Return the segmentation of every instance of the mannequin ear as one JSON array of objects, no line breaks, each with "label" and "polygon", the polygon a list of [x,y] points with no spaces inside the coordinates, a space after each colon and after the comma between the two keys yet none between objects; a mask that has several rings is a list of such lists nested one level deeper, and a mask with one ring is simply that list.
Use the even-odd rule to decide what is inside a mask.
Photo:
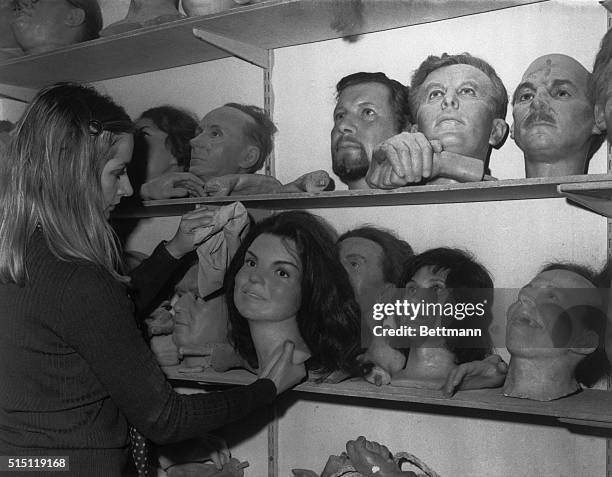
[{"label": "mannequin ear", "polygon": [[602,133],[606,131],[607,127],[605,115],[605,107],[599,104],[595,104],[594,108],[594,112],[595,120],[593,128],[593,134],[597,135]]},{"label": "mannequin ear", "polygon": [[260,156],[260,149],[256,146],[252,145],[247,147],[245,155],[239,163],[240,168],[244,170],[248,170],[252,168],[257,162]]},{"label": "mannequin ear", "polygon": [[598,335],[595,331],[589,330],[585,330],[580,336],[576,338],[572,344],[571,351],[577,354],[583,355],[585,357],[590,354],[594,352],[597,348],[599,341]]},{"label": "mannequin ear", "polygon": [[80,8],[71,8],[64,20],[65,24],[72,27],[76,27],[81,25],[85,23],[86,17],[85,11]]},{"label": "mannequin ear", "polygon": [[410,128],[409,132],[414,133],[419,132],[418,130],[418,126],[415,122],[415,124],[413,124]]},{"label": "mannequin ear", "polygon": [[501,146],[505,140],[507,136],[508,132],[508,125],[504,119],[500,118],[493,119],[491,131],[489,139],[489,144],[493,147],[497,148]]}]

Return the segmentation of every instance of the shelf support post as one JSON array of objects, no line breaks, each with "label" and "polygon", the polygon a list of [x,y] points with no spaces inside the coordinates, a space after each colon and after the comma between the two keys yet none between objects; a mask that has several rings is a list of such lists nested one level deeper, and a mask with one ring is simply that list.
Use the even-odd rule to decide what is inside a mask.
[{"label": "shelf support post", "polygon": [[223,50],[238,58],[265,69],[269,68],[269,63],[268,50],[262,48],[207,31],[200,28],[194,28],[193,31],[194,36]]}]

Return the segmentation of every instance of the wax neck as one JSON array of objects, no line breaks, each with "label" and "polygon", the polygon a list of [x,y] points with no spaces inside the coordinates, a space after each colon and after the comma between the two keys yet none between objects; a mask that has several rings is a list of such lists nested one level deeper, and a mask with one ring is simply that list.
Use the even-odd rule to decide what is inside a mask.
[{"label": "wax neck", "polygon": [[579,175],[585,173],[586,155],[586,151],[579,151],[567,153],[562,157],[556,154],[552,157],[545,155],[529,155],[525,154],[525,170],[527,178],[536,177],[552,177],[572,175]]},{"label": "wax neck", "polygon": [[570,359],[557,356],[538,358],[511,357],[510,363],[503,390],[504,395],[512,397],[524,398],[541,401],[550,401],[573,393],[579,390],[580,386],[575,377],[574,373],[577,364]]},{"label": "wax neck", "polygon": [[453,353],[445,347],[443,341],[439,343],[432,343],[428,342],[425,347],[411,347],[408,357],[407,363],[402,375],[407,378],[430,379],[437,379],[446,378],[448,374],[455,366],[455,358]]},{"label": "wax neck", "polygon": [[371,188],[366,181],[365,177],[364,177],[357,180],[347,182],[348,189],[350,190],[354,190],[371,189]]},{"label": "wax neck", "polygon": [[285,341],[291,341],[295,344],[294,357],[294,363],[304,363],[311,355],[310,351],[304,340],[300,334],[296,318],[292,317],[281,321],[274,321],[252,320],[248,321],[252,339],[256,350],[259,369],[264,368],[277,354]]}]

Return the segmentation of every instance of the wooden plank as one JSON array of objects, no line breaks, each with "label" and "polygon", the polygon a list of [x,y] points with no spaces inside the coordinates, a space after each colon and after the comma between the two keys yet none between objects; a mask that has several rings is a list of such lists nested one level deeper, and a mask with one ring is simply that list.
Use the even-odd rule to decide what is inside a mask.
[{"label": "wooden plank", "polygon": [[482,0],[366,0],[360,2],[338,2],[330,0],[269,0],[261,3],[241,6],[225,12],[179,20],[90,41],[44,53],[10,60],[0,64],[0,83],[36,88],[55,81],[70,81],[91,82],[209,61],[227,57],[228,53],[194,37],[191,30],[198,28],[265,49],[276,48],[390,29],[534,3],[549,0],[498,0],[494,2]]},{"label": "wooden plank", "polygon": [[572,201],[608,218],[612,217],[612,181],[604,181],[597,183],[563,184],[559,186],[559,192]]},{"label": "wooden plank", "polygon": [[612,175],[604,174],[559,177],[552,177],[435,185],[412,186],[391,190],[347,190],[313,193],[279,194],[266,194],[251,196],[208,197],[144,201],[142,208],[118,210],[112,216],[117,218],[128,217],[146,217],[168,215],[178,215],[193,209],[198,204],[224,204],[237,201],[252,209],[267,209],[271,210],[384,206],[476,202],[488,201],[557,198],[564,196],[558,189],[560,185],[566,184],[591,186],[601,182],[607,184],[612,182]]},{"label": "wooden plank", "polygon": [[[551,417],[568,424],[599,427],[612,428],[612,392],[586,389],[580,393],[550,402],[542,402],[503,396],[501,388],[461,391],[451,398],[444,397],[440,391],[411,388],[403,388],[391,386],[376,386],[359,379],[353,379],[335,384],[307,382],[299,385],[293,390],[313,395],[327,395],[353,397],[378,401],[391,401],[432,405],[448,408],[463,408],[495,411],[505,413],[534,415]],[[233,370],[228,373],[216,373],[208,371],[186,375],[177,373],[177,367],[164,368],[170,380],[189,381],[204,384],[248,384],[256,380],[256,376],[244,370]]]}]

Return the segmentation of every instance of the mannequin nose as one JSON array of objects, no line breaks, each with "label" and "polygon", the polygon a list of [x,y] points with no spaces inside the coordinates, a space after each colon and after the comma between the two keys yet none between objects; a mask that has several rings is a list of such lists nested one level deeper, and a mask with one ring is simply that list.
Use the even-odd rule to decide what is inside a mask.
[{"label": "mannequin nose", "polygon": [[351,116],[347,114],[337,122],[337,126],[336,126],[338,130],[339,131],[343,133],[353,133],[356,131],[356,127],[354,122]]},{"label": "mannequin nose", "polygon": [[536,303],[535,299],[529,292],[525,291],[521,291],[518,298],[520,303],[523,305],[530,307],[535,307]]},{"label": "mannequin nose", "polygon": [[249,282],[254,283],[260,283],[264,280],[263,279],[261,275],[258,271],[251,271],[248,276],[248,278]]},{"label": "mannequin nose", "polygon": [[442,103],[442,109],[445,109],[449,107],[456,108],[458,107],[458,103],[457,98],[454,92],[450,91],[448,91],[444,96]]},{"label": "mannequin nose", "polygon": [[548,109],[549,107],[549,95],[545,92],[540,90],[536,92],[536,93],[531,103],[532,108],[537,110]]}]

